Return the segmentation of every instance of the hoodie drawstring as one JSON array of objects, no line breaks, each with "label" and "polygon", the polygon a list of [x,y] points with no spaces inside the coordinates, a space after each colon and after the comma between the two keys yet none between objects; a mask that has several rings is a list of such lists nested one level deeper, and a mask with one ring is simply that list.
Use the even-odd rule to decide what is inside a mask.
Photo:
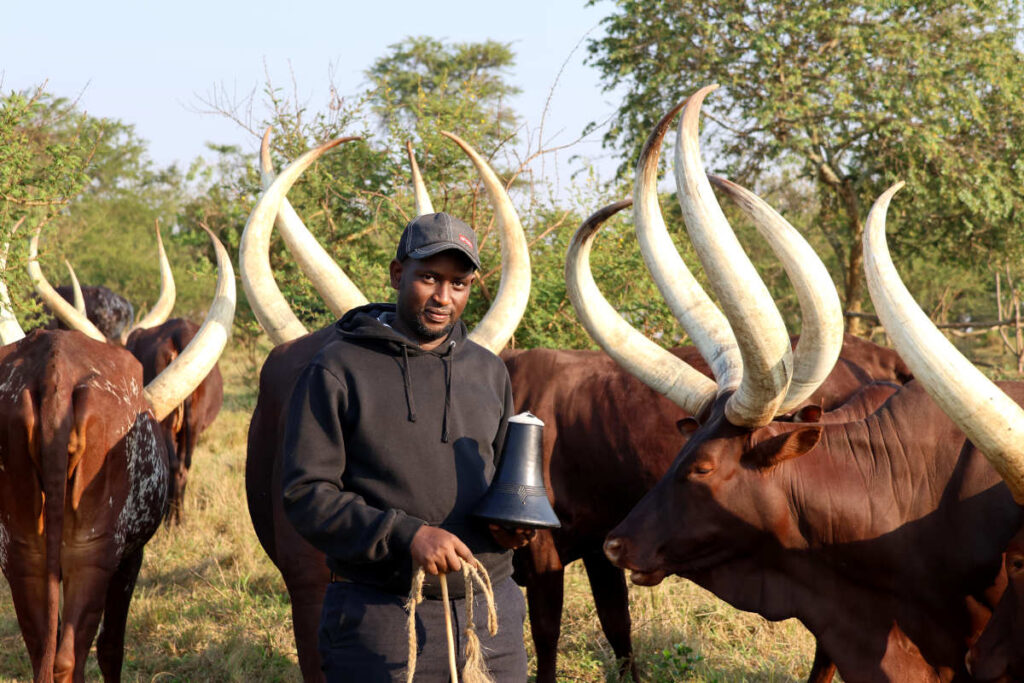
[{"label": "hoodie drawstring", "polygon": [[453,352],[456,345],[456,341],[450,341],[445,364],[446,370],[445,395],[445,402],[443,420],[443,426],[442,443],[448,443],[450,435],[449,428],[449,414],[454,358]]},{"label": "hoodie drawstring", "polygon": [[403,379],[408,412],[408,420],[411,422],[416,422],[416,413],[412,389],[411,370],[409,364],[409,360],[406,346],[402,344],[403,360]]}]

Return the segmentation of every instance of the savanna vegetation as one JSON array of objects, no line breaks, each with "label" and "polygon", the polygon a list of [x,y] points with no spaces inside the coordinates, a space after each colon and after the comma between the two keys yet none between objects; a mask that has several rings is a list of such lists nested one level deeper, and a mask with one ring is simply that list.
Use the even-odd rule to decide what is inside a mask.
[{"label": "savanna vegetation", "polygon": [[[566,297],[562,269],[567,242],[586,214],[631,193],[632,165],[650,127],[670,106],[698,87],[715,81],[722,86],[706,100],[703,135],[706,166],[761,193],[807,236],[829,267],[850,314],[849,325],[880,340],[861,281],[859,236],[870,201],[896,178],[909,181],[890,209],[891,245],[909,289],[970,357],[994,376],[1017,377],[1024,368],[1024,335],[1020,323],[1024,244],[1024,108],[1020,1],[819,3],[725,0],[710,7],[671,2],[620,0],[609,4],[603,34],[589,42],[590,58],[608,88],[625,96],[603,140],[622,159],[617,179],[600,185],[584,170],[558,189],[538,169],[547,149],[514,108],[513,49],[499,42],[457,43],[417,36],[391,47],[365,68],[366,88],[355,98],[332,97],[323,110],[305,110],[287,91],[268,81],[254,102],[234,102],[215,92],[204,105],[257,135],[270,127],[274,162],[279,168],[315,144],[344,134],[362,137],[326,154],[288,196],[315,235],[371,300],[389,299],[385,270],[402,227],[414,211],[404,144],[411,141],[436,209],[462,216],[478,228],[482,244],[483,275],[465,317],[470,324],[481,317],[500,279],[500,255],[487,199],[467,159],[440,131],[454,131],[487,157],[507,184],[531,244],[534,277],[530,308],[512,342],[519,347],[592,348]],[[16,314],[27,329],[42,319],[24,276],[28,234],[42,230],[41,262],[52,282],[65,282],[63,260],[69,257],[83,283],[109,286],[144,312],[159,293],[153,227],[161,228],[180,290],[175,314],[200,318],[213,287],[212,253],[198,226],[208,225],[234,254],[260,184],[256,161],[236,147],[216,146],[186,167],[156,167],[130,122],[92,117],[44,85],[32,91],[0,93],[0,238],[11,244],[6,278]],[[197,453],[182,528],[161,530],[150,544],[129,622],[128,680],[298,680],[286,592],[250,528],[242,484],[246,428],[255,400],[255,376],[269,348],[240,290],[233,340],[223,362],[227,378],[225,409]],[[632,590],[638,657],[654,680],[800,680],[809,668],[814,645],[796,622],[773,623],[736,611],[686,582],[670,580],[658,588]],[[646,272],[626,216],[604,227],[592,258],[596,278],[611,303],[648,336],[667,346],[686,342]],[[599,631],[583,572],[573,570],[559,667],[566,680],[614,680],[612,656]],[[277,240],[270,255],[280,288],[309,330],[328,323],[332,317]],[[724,206],[794,333],[799,332],[799,312],[784,273],[746,222]],[[25,680],[31,673],[7,591],[0,591],[0,679]],[[673,197],[666,193],[662,206],[686,262],[695,265]]]}]

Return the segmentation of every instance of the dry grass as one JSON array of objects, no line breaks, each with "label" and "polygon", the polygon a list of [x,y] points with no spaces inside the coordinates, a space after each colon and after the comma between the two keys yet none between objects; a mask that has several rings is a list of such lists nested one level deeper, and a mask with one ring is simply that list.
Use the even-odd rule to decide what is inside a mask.
[{"label": "dry grass", "polygon": [[[225,405],[215,425],[201,440],[187,494],[183,526],[177,529],[161,529],[147,546],[145,559],[129,617],[124,680],[131,681],[300,681],[290,623],[290,609],[282,580],[261,549],[251,526],[244,495],[244,450],[249,417],[254,404],[254,387],[246,385],[241,353],[233,353],[222,364],[226,381]],[[771,623],[748,613],[738,612],[689,582],[671,579],[655,589],[633,588],[631,595],[636,651],[645,680],[746,681],[793,681],[805,679],[813,656],[813,639],[797,622]],[[559,678],[570,681],[618,681],[613,655],[601,632],[581,566],[569,567],[559,664]],[[30,681],[31,669],[7,589],[0,590],[0,681]],[[88,680],[100,679],[94,652],[87,667]]]}]

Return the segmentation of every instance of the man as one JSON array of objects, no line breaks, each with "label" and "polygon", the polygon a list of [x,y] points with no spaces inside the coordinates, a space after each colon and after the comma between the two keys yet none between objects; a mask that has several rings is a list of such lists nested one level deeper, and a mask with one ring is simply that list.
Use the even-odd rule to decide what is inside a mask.
[{"label": "man", "polygon": [[[417,681],[448,681],[448,661],[439,574],[461,572],[462,562],[479,560],[492,577],[499,618],[498,636],[488,636],[484,602],[475,603],[477,630],[488,668],[499,681],[526,680],[526,658],[521,631],[526,608],[520,591],[511,580],[511,549],[526,544],[531,532],[490,527],[470,515],[490,485],[513,407],[510,381],[502,361],[468,339],[461,318],[479,264],[475,233],[468,225],[445,213],[422,215],[406,225],[390,268],[391,285],[397,292],[397,304],[371,304],[350,311],[335,325],[336,337],[321,350],[301,376],[292,394],[284,437],[284,503],[289,518],[303,536],[325,553],[333,577],[324,599],[318,644],[327,680],[404,681],[408,647],[406,600],[415,566],[426,570],[425,601],[416,609]],[[461,670],[465,609],[461,576],[449,582]]]}]

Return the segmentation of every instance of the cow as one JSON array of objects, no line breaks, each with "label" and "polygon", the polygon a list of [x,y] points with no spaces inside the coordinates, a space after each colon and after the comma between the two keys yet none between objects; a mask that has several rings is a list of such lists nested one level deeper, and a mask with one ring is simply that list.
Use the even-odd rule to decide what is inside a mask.
[{"label": "cow", "polygon": [[[36,263],[32,262],[31,275],[39,298],[51,306],[64,326],[81,331],[99,340],[99,334],[106,336],[111,343],[122,344],[143,364],[144,381],[149,382],[163,371],[184,349],[200,328],[197,324],[181,318],[167,319],[175,303],[176,288],[157,224],[156,232],[161,274],[161,290],[157,301],[143,318],[113,339],[80,312],[78,302],[73,309],[55,298],[63,288],[52,288]],[[190,396],[161,422],[161,429],[168,443],[172,472],[170,499],[165,522],[180,525],[184,493],[192,458],[199,435],[211,425],[219,412],[223,399],[223,382],[219,368],[216,364]],[[84,297],[72,270],[72,297],[64,296],[64,300],[80,302]],[[38,248],[38,232],[30,246],[30,257],[35,258]]]},{"label": "cow", "polygon": [[1024,526],[1009,541],[1004,554],[1004,570],[1006,575],[1007,585],[983,631],[971,646],[966,659],[966,666],[973,678],[982,681],[1024,681]]},{"label": "cow", "polygon": [[37,330],[26,337],[21,332],[3,337],[0,349],[0,547],[0,566],[9,584],[18,621],[31,660],[36,681],[84,681],[85,660],[98,629],[97,656],[105,681],[120,680],[126,619],[145,544],[159,526],[167,500],[169,474],[167,449],[157,424],[194,389],[224,348],[234,312],[234,281],[228,254],[211,233],[217,255],[219,274],[213,305],[192,346],[168,370],[144,385],[142,367],[128,351],[77,331]]},{"label": "cow", "polygon": [[[989,465],[994,450],[960,418],[996,405],[991,396],[976,392],[955,411],[934,397],[936,384],[952,383],[967,369],[944,364],[945,375],[916,358],[939,343],[937,339],[895,344],[915,376],[865,417],[817,423],[786,422],[775,418],[787,401],[789,380],[799,366],[768,294],[739,250],[702,170],[697,140],[698,107],[710,89],[705,87],[664,117],[641,155],[641,168],[657,169],[656,150],[675,112],[683,110],[676,150],[677,189],[689,233],[735,336],[731,338],[689,311],[692,334],[710,342],[704,356],[718,359],[717,383],[679,397],[699,421],[664,476],[607,538],[604,553],[639,585],[654,585],[671,573],[691,579],[733,605],[775,619],[798,617],[808,628],[846,681],[932,681],[965,678],[964,655],[999,597],[1001,552],[1024,518],[1015,499],[1024,488],[1005,485],[1014,476]],[[873,209],[865,229],[865,262],[873,301],[894,343],[910,323],[906,308],[890,315],[871,269],[877,251],[868,240],[884,241],[884,210]],[[994,422],[1024,401],[1023,384],[1002,382]],[[683,294],[657,265],[651,269],[665,297],[684,304],[704,301],[691,291]],[[655,371],[613,344],[612,352],[632,362],[640,375]],[[730,341],[739,348],[742,360],[728,359]],[[638,203],[647,200],[649,188],[638,188]],[[574,239],[575,259],[587,250]],[[667,385],[683,373],[663,375]],[[660,256],[644,252],[649,264]]]},{"label": "cow", "polygon": [[[215,421],[223,402],[223,379],[218,365],[214,365],[209,373],[194,390],[160,425],[168,445],[172,478],[167,516],[167,521],[180,525],[185,490],[193,456],[199,436]],[[196,335],[200,326],[184,318],[173,318],[153,327],[136,329],[129,335],[125,348],[142,363],[144,382],[150,382],[176,359]]]},{"label": "cow", "polygon": [[[621,666],[639,680],[633,663],[627,591],[623,571],[611,564],[602,551],[605,537],[666,471],[684,439],[678,424],[690,415],[625,371],[606,352],[535,349],[525,351],[507,350],[502,353],[511,377],[517,410],[528,409],[544,421],[543,461],[554,508],[563,526],[556,530],[539,530],[529,545],[515,553],[516,581],[527,588],[532,635],[536,651],[538,683],[555,680],[563,594],[563,568],[574,560],[583,559],[601,626]],[[863,386],[878,381],[907,382],[910,372],[893,351],[847,335],[837,367],[825,382],[824,391],[812,396],[804,410],[808,413],[840,405]],[[676,347],[670,352],[710,377],[710,371],[694,347]],[[820,662],[810,680],[827,680]]]}]

